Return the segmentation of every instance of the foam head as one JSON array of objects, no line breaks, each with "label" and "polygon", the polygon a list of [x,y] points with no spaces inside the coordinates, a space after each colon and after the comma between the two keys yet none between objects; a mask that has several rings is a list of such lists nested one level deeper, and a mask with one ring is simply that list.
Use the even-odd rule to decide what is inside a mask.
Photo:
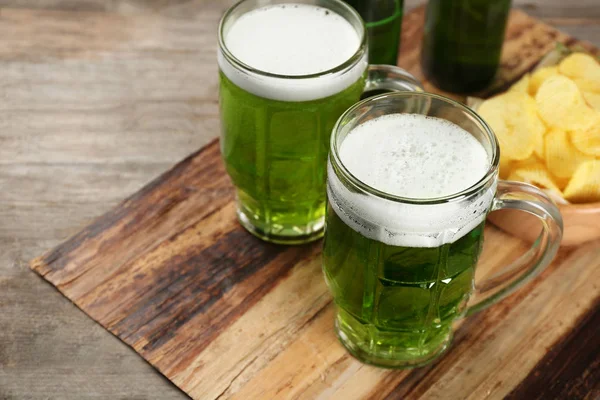
[{"label": "foam head", "polygon": [[[372,119],[353,129],[343,141],[338,152],[341,161],[349,172],[365,184],[384,193],[412,199],[429,199],[447,196],[458,193],[472,186],[484,177],[491,164],[484,147],[470,134],[458,126],[445,120],[414,114],[391,114]],[[493,198],[495,187],[491,187],[466,201],[422,205],[398,202],[349,191],[335,175],[330,165],[328,191],[332,207],[347,224],[365,236],[392,245],[418,247],[434,247],[457,240],[482,222]]]},{"label": "foam head", "polygon": [[[240,16],[227,27],[224,33],[224,43],[231,54],[240,61],[254,69],[272,74],[297,77],[325,72],[342,65],[356,54],[361,45],[362,35],[345,18],[333,11],[319,6],[289,3],[291,4],[272,5],[255,9]],[[294,79],[286,79],[239,71],[219,52],[218,60],[220,68],[230,80],[247,91],[262,97],[286,101],[304,101],[318,99],[338,93],[358,80],[366,68],[366,54],[358,63],[342,73],[314,78]]]}]

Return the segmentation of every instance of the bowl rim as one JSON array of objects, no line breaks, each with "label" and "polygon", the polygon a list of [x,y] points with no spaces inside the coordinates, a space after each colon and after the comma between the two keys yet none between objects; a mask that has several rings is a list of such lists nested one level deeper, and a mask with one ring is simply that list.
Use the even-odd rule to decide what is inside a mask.
[{"label": "bowl rim", "polygon": [[587,212],[596,212],[600,213],[600,202],[594,202],[590,203],[566,204],[559,204],[557,205],[561,213],[565,213],[566,212],[570,213]]}]

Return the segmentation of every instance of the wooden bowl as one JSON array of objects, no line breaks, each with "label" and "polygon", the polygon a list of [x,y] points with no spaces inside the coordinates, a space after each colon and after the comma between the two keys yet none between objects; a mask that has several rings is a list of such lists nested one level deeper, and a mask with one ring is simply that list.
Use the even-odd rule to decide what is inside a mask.
[{"label": "wooden bowl", "polygon": [[[558,207],[563,217],[564,229],[561,246],[575,246],[596,239],[600,239],[600,202],[585,204],[577,204],[559,205]],[[492,222],[494,225],[512,235],[531,242],[536,240],[541,230],[541,223],[537,217],[522,211],[514,210],[500,210],[489,214],[488,221]]]}]

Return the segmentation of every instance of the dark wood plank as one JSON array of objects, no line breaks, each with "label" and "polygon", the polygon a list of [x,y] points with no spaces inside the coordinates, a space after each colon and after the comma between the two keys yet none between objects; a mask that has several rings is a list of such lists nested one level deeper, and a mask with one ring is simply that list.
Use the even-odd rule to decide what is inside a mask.
[{"label": "dark wood plank", "polygon": [[510,392],[506,398],[507,400],[530,399],[548,399],[552,398],[563,399],[600,399],[600,339],[598,335],[600,324],[600,301],[595,303],[590,312],[584,315],[578,322],[572,331],[550,349],[548,353],[532,370],[515,389]]}]

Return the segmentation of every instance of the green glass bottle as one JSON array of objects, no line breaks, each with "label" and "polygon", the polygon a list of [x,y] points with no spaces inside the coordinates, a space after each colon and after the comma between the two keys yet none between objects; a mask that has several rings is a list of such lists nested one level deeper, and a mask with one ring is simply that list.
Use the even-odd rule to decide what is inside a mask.
[{"label": "green glass bottle", "polygon": [[426,78],[442,90],[462,93],[479,91],[484,88],[493,80],[499,65],[506,24],[511,4],[511,0],[429,0],[426,12],[421,62]]},{"label": "green glass bottle", "polygon": [[383,64],[396,65],[397,61],[403,12],[403,0],[346,0],[346,2],[357,10],[364,20],[368,33],[369,59],[369,64]]}]

